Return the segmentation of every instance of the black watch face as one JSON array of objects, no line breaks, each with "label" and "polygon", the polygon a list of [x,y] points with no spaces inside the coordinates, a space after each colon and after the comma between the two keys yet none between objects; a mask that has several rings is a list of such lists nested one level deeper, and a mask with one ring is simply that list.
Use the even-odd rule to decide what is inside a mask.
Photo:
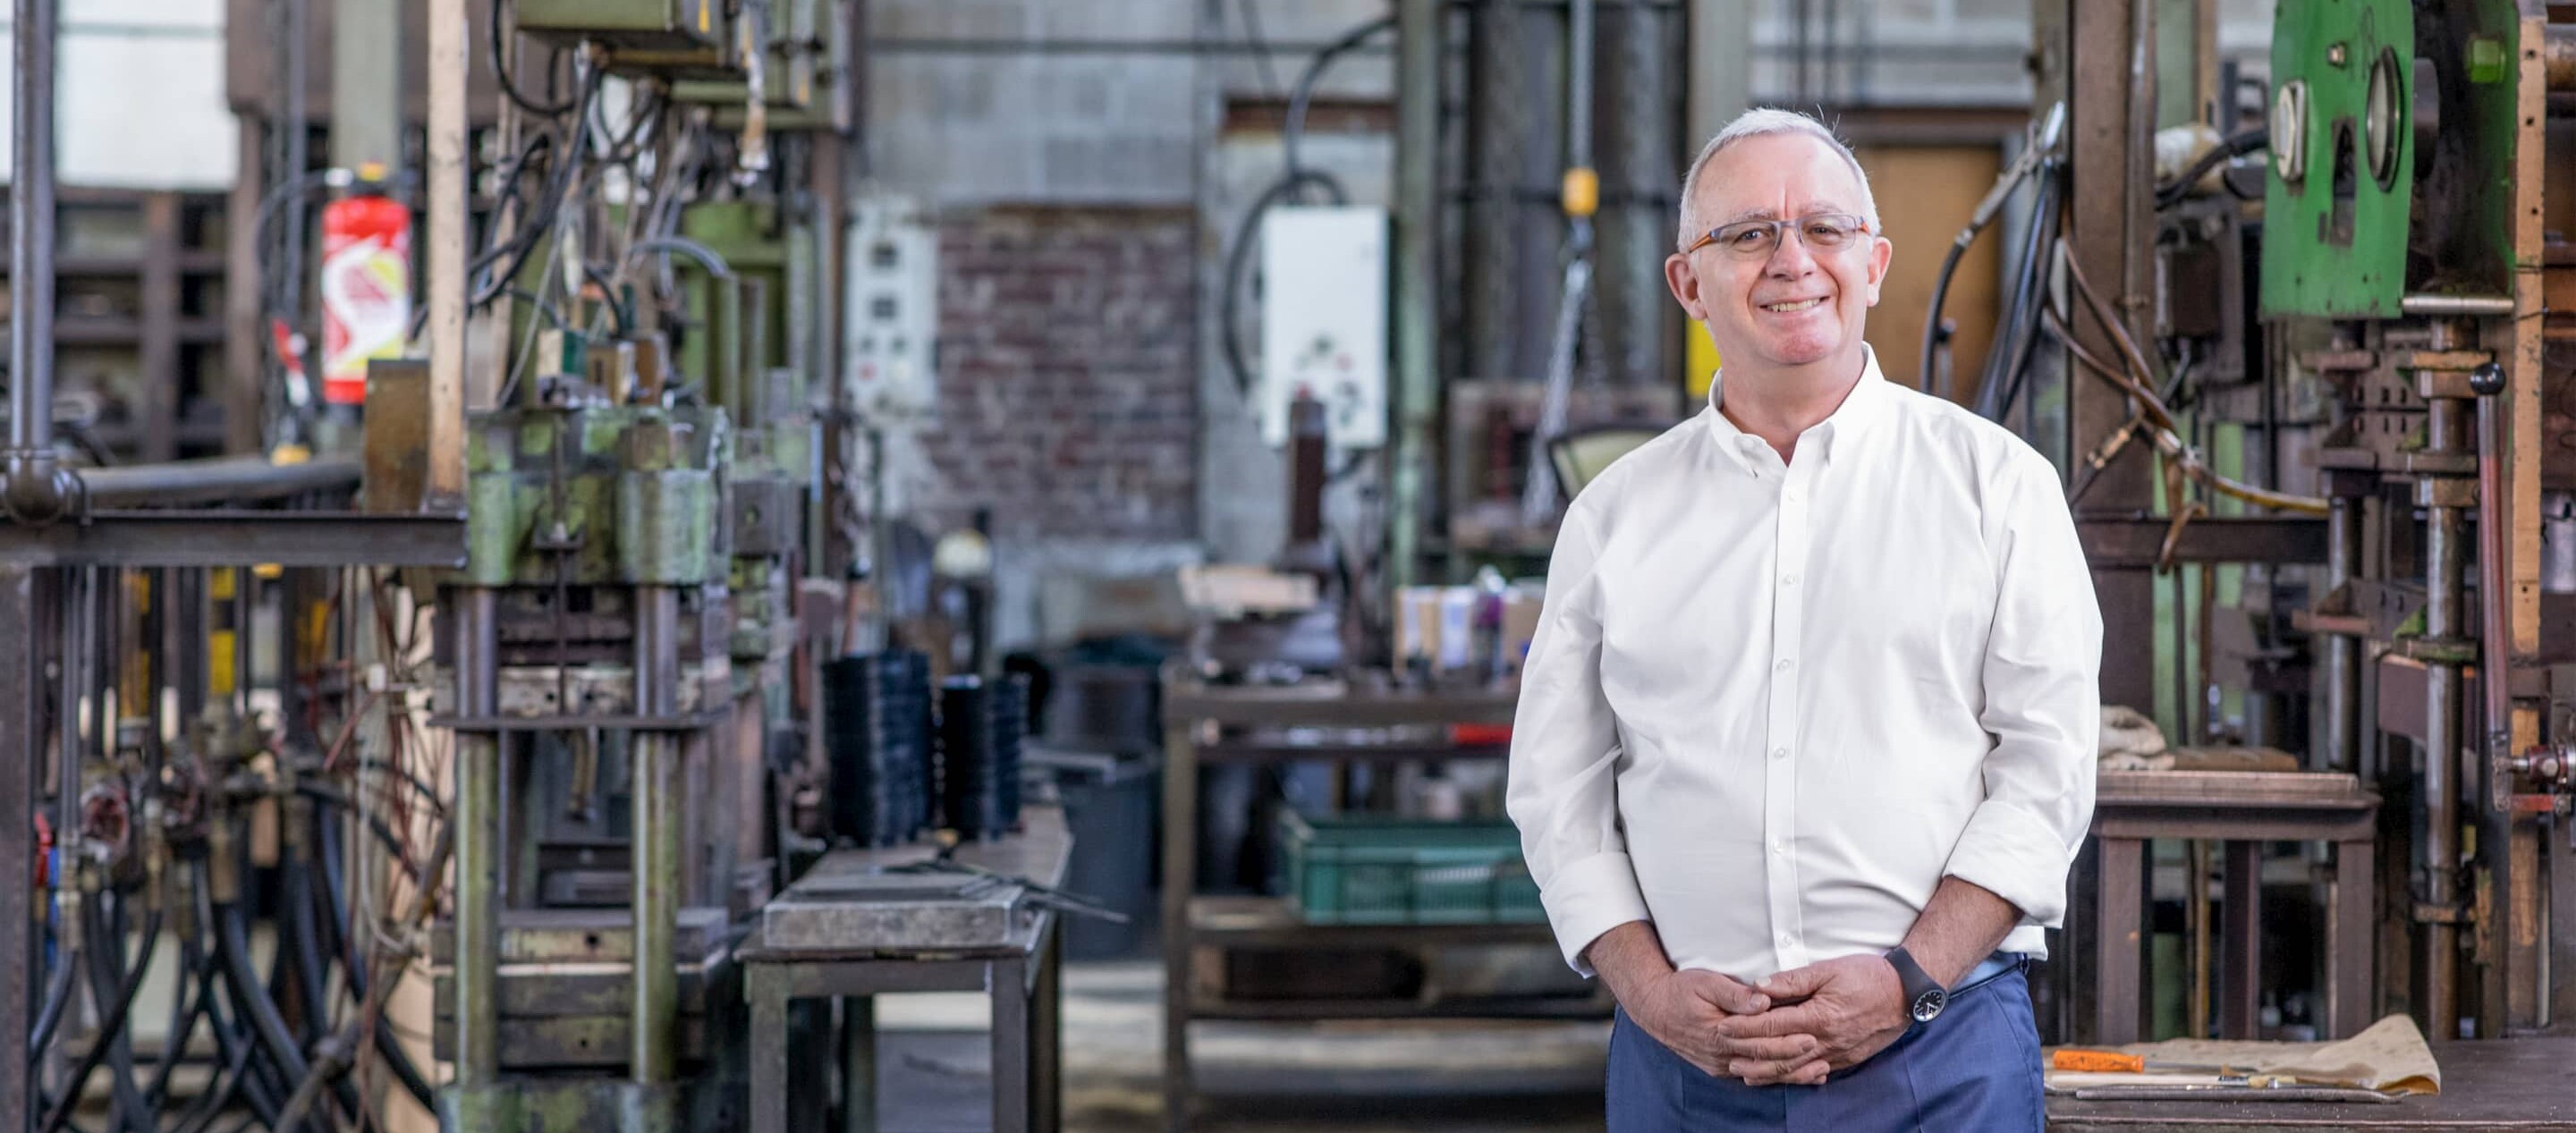
[{"label": "black watch face", "polygon": [[1917,1022],[1928,1022],[1935,1018],[1943,1009],[1946,1003],[1946,992],[1936,988],[1925,992],[1916,998],[1911,1009],[1911,1016]]}]

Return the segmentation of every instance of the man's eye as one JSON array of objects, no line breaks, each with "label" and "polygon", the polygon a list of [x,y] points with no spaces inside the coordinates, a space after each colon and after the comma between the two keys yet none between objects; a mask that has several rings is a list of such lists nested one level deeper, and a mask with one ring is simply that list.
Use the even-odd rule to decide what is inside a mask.
[{"label": "man's eye", "polygon": [[1729,242],[1737,246],[1753,246],[1761,242],[1765,238],[1766,230],[1759,228],[1748,228],[1734,233],[1728,237]]}]

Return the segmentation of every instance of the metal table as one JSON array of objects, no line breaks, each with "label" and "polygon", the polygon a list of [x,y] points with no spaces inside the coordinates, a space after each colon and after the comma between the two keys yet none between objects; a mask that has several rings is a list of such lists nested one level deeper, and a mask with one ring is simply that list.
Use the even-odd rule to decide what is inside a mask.
[{"label": "metal table", "polygon": [[[873,995],[939,991],[984,991],[992,1000],[993,1128],[997,1133],[1053,1133],[1060,1121],[1060,996],[1055,917],[1043,909],[1017,916],[999,944],[962,947],[931,934],[895,929],[826,946],[773,947],[758,929],[737,948],[751,1013],[750,1100],[752,1133],[788,1133],[791,1108],[789,1009],[793,1000],[835,998],[844,1001],[844,1095],[851,1100],[847,1130],[876,1129]],[[1061,882],[1072,845],[1060,809],[1033,807],[1026,812],[1022,834],[959,848],[957,861],[1051,886]],[[931,846],[834,851],[778,899],[820,905],[832,882],[930,858]],[[883,912],[882,902],[846,902],[845,911],[858,917]]]},{"label": "metal table", "polygon": [[2576,1085],[2569,1081],[2566,1067],[2576,1063],[2576,1037],[2536,1037],[2435,1044],[2434,1050],[2444,1078],[2441,1095],[2408,1097],[2386,1105],[2229,1101],[2150,1102],[2049,1100],[2047,1127],[2052,1133],[2133,1133],[2144,1130],[2183,1130],[2195,1133],[2307,1133],[2323,1130],[2405,1130],[2411,1133],[2576,1133]]},{"label": "metal table", "polygon": [[2328,961],[2325,1020],[2327,1038],[2349,1037],[2375,1021],[2373,987],[2376,900],[2374,847],[2378,798],[2348,773],[2262,772],[2104,772],[2099,776],[2094,824],[2092,956],[2096,1002],[2087,1043],[2122,1044],[2140,1040],[2147,940],[2142,920],[2146,899],[2147,842],[2156,838],[2212,840],[2225,844],[2221,1017],[2224,1037],[2254,1038],[2257,988],[2260,846],[2265,841],[2324,841],[2335,845],[2334,875],[2324,951]]},{"label": "metal table", "polygon": [[[1201,951],[1234,948],[1429,948],[1452,944],[1553,943],[1547,923],[1433,924],[1309,924],[1281,898],[1198,894],[1196,874],[1199,772],[1207,764],[1318,761],[1346,764],[1504,757],[1508,747],[1490,743],[1467,746],[1444,739],[1351,740],[1347,730],[1510,724],[1517,694],[1485,691],[1444,692],[1302,687],[1232,687],[1208,685],[1176,669],[1166,672],[1163,696],[1166,756],[1163,774],[1163,957],[1165,964],[1165,1128],[1176,1133],[1189,1129],[1198,1090],[1190,1052],[1190,1024],[1202,1020],[1255,1021],[1440,1018],[1547,1019],[1608,1017],[1606,992],[1587,997],[1518,996],[1462,1001],[1406,999],[1251,999],[1230,997],[1200,978],[1195,959]],[[1277,735],[1280,729],[1313,730],[1312,740]]]}]

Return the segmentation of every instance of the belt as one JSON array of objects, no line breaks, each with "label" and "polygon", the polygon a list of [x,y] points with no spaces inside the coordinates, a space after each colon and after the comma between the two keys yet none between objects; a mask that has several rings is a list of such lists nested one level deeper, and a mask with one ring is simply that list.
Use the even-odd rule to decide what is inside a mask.
[{"label": "belt", "polygon": [[2026,954],[1997,951],[1969,971],[1948,994],[1954,996],[2021,968],[2027,964]]}]

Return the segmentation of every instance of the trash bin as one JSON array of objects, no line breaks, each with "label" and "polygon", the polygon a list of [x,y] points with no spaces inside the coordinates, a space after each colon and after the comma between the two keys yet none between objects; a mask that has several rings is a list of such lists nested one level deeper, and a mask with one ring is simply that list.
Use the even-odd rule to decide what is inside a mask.
[{"label": "trash bin", "polygon": [[1063,888],[1129,916],[1128,923],[1120,924],[1083,916],[1067,916],[1060,921],[1065,958],[1073,960],[1103,960],[1136,956],[1156,937],[1157,907],[1151,882],[1159,827],[1159,756],[1070,751],[1032,744],[1024,753],[1023,762],[1031,774],[1051,777],[1054,791],[1063,808],[1073,843]]}]

